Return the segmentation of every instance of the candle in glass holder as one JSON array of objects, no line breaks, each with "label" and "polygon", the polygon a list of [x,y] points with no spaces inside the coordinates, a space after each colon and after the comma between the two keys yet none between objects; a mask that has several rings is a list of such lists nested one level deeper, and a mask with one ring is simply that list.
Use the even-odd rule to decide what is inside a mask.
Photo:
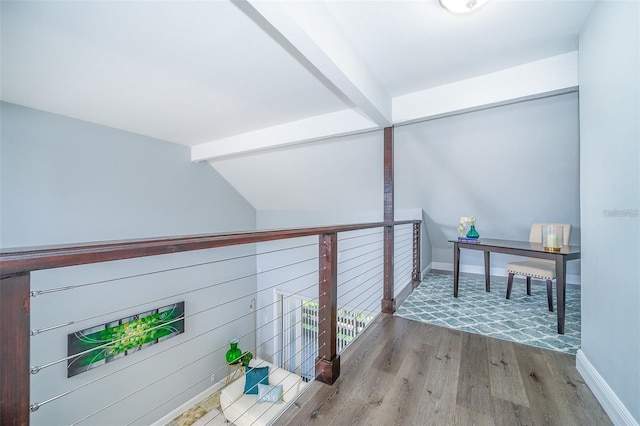
[{"label": "candle in glass holder", "polygon": [[546,251],[559,251],[564,244],[563,237],[563,226],[559,225],[542,225],[542,240],[543,246]]}]

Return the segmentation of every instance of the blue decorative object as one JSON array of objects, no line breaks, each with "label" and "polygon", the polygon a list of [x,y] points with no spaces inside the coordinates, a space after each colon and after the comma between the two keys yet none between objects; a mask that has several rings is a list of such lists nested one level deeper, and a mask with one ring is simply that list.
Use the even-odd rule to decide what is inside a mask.
[{"label": "blue decorative object", "polygon": [[458,241],[463,242],[479,243],[479,239],[477,238],[469,238],[465,236],[466,237],[458,237]]},{"label": "blue decorative object", "polygon": [[269,366],[261,367],[251,367],[247,366],[245,369],[245,381],[244,394],[258,394],[258,384],[269,385],[268,380],[268,374]]},{"label": "blue decorative object", "polygon": [[479,234],[476,230],[475,225],[471,225],[469,230],[466,235],[467,238],[473,239],[477,239],[479,238]]},{"label": "blue decorative object", "polygon": [[281,385],[274,386],[268,385],[264,385],[260,383],[258,385],[258,393],[257,402],[283,403],[282,402],[283,386]]}]

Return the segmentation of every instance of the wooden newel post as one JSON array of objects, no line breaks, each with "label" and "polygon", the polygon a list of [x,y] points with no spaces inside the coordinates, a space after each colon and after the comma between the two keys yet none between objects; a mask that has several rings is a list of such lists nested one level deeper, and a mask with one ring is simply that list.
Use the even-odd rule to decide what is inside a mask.
[{"label": "wooden newel post", "polygon": [[416,288],[420,284],[421,280],[420,251],[420,231],[421,223],[419,222],[413,224],[413,259],[412,282],[413,288]]},{"label": "wooden newel post", "polygon": [[393,314],[396,310],[394,294],[394,226],[386,226],[384,227],[383,268],[383,296],[381,310],[384,313]]},{"label": "wooden newel post", "polygon": [[4,426],[15,425],[29,425],[30,370],[29,365],[30,351],[30,273],[1,277],[0,279],[0,348],[0,424]]},{"label": "wooden newel post", "polygon": [[383,213],[385,222],[391,224],[384,227],[383,246],[383,266],[384,270],[383,283],[383,298],[381,304],[381,311],[384,313],[393,314],[396,310],[394,294],[394,226],[392,222],[394,221],[394,175],[393,150],[394,130],[392,126],[384,129],[384,202]]},{"label": "wooden newel post", "polygon": [[315,370],[316,380],[332,385],[340,375],[340,358],[337,352],[337,233],[320,234],[319,241],[319,298],[318,321],[318,356],[315,362]]}]

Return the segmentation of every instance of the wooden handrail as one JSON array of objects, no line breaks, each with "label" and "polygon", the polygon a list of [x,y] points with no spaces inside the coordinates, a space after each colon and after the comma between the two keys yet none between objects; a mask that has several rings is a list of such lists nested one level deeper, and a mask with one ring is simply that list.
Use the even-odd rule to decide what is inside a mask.
[{"label": "wooden handrail", "polygon": [[161,238],[90,243],[8,249],[0,250],[0,275],[7,276],[32,271],[126,259],[206,249],[308,236],[350,231],[421,222],[418,220],[409,220],[405,221],[384,222],[360,224],[261,231],[250,231],[226,234],[211,234]]},{"label": "wooden handrail", "polygon": [[[29,425],[29,413],[30,375],[29,369],[30,351],[29,337],[30,323],[30,275],[32,271],[175,253],[310,236],[320,236],[319,249],[321,282],[319,296],[328,309],[326,329],[319,339],[319,345],[322,349],[316,362],[316,374],[321,381],[332,384],[340,375],[340,358],[336,352],[337,264],[337,233],[383,227],[385,234],[396,225],[413,224],[413,261],[412,282],[419,273],[419,234],[420,220],[405,220],[361,224],[260,231],[250,231],[226,234],[215,234],[63,245],[5,249],[0,251],[0,336],[2,340],[0,351],[2,362],[0,369],[0,425]],[[385,255],[384,268],[387,279],[384,284],[384,293],[393,296],[393,258]],[[393,238],[384,237],[385,253],[393,253]],[[389,304],[383,301],[383,308]]]}]

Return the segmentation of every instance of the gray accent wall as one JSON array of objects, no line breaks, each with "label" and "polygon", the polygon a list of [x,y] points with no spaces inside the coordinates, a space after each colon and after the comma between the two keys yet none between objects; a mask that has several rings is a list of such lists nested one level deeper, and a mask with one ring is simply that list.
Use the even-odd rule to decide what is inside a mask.
[{"label": "gray accent wall", "polygon": [[141,238],[255,229],[255,211],[237,191],[206,163],[191,163],[189,148],[143,136],[2,102],[1,181],[2,200],[1,215],[1,247],[24,246],[133,238]]},{"label": "gray accent wall", "polygon": [[[48,290],[73,285],[73,290],[48,293],[31,299],[31,325],[33,329],[61,326],[31,338],[31,365],[43,365],[67,357],[67,334],[181,301],[185,302],[185,333],[71,378],[66,377],[66,361],[56,363],[31,377],[31,402],[41,402],[68,390],[79,389],[42,407],[31,415],[31,425],[70,424],[95,412],[86,422],[93,425],[150,424],[212,384],[210,376],[215,373],[218,381],[226,375],[225,354],[230,337],[239,337],[241,349],[250,350],[255,342],[252,300],[256,292],[255,257],[255,245],[121,261],[36,272],[31,275],[32,290]],[[255,229],[256,210],[209,165],[192,163],[186,147],[3,102],[2,107],[1,176],[1,247],[27,246],[224,232]],[[95,384],[82,388],[84,384],[97,379]],[[113,408],[103,411],[99,409],[111,404]],[[230,257],[235,261],[215,262]],[[119,402],[121,395],[133,395]]]},{"label": "gray accent wall", "polygon": [[615,2],[602,1],[595,4],[580,33],[580,59],[579,64],[580,86],[581,160],[582,275],[582,354],[592,377],[597,376],[595,392],[616,424],[640,424],[640,213],[640,19],[640,5],[637,1]]},{"label": "gray accent wall", "polygon": [[[432,247],[433,269],[452,269],[453,255],[452,244],[447,240],[457,238],[457,228],[461,216],[475,216],[480,237],[519,240],[528,240],[531,223],[547,221],[572,224],[571,244],[580,244],[580,193],[578,93],[569,93],[561,95],[466,113],[398,127],[395,132],[395,181],[397,209],[422,208]],[[461,257],[462,271],[483,273],[483,252],[464,250]],[[515,257],[492,254],[492,274],[505,276],[505,264]],[[568,282],[579,282],[580,261],[573,261],[568,263]]]}]

